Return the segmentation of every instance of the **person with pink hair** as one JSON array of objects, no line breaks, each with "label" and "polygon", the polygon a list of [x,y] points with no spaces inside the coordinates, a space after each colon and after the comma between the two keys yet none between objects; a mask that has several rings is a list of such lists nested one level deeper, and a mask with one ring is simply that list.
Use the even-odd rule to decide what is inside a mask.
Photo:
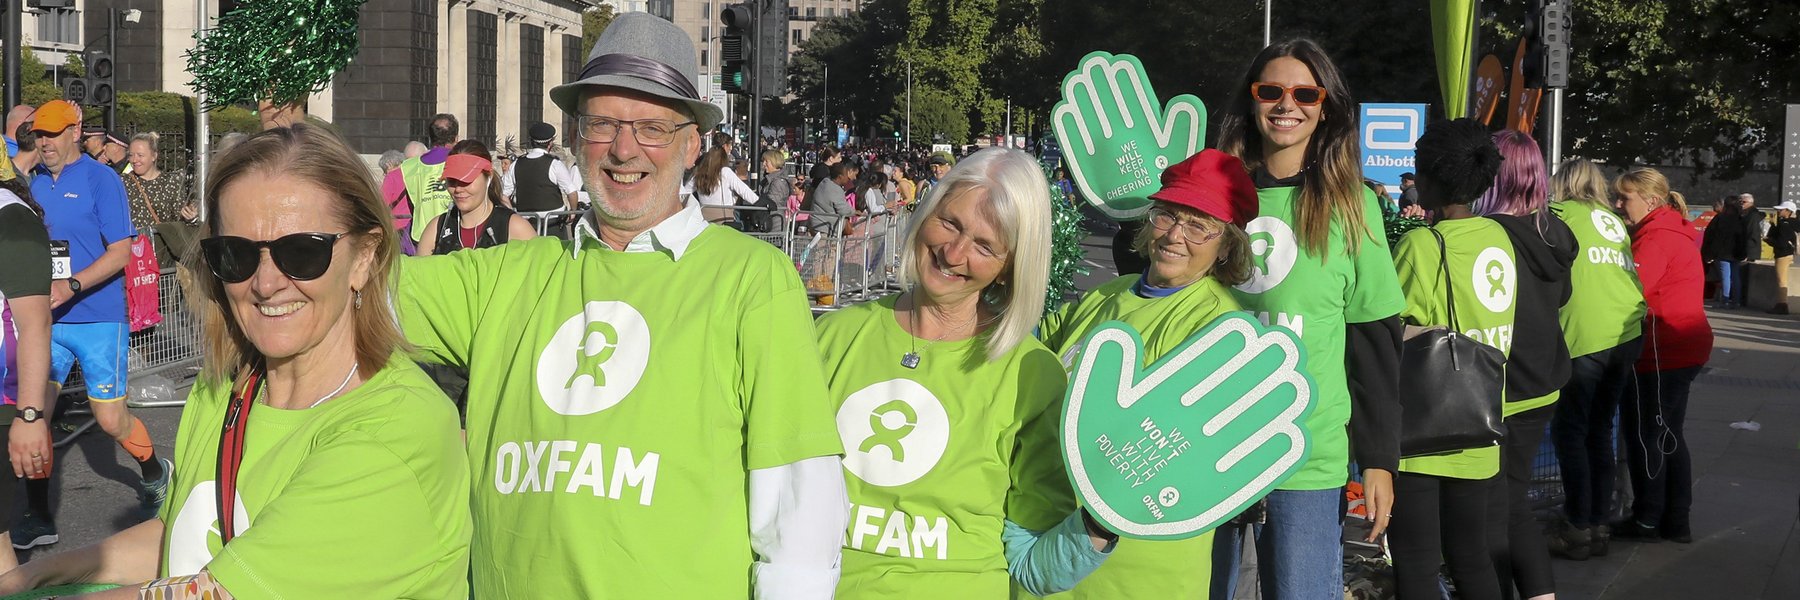
[{"label": "person with pink hair", "polygon": [[1501,456],[1501,476],[1493,479],[1489,500],[1495,518],[1488,520],[1487,540],[1502,590],[1517,586],[1520,597],[1536,600],[1554,597],[1554,581],[1546,541],[1531,511],[1528,495],[1533,461],[1554,412],[1560,391],[1570,378],[1572,364],[1558,313],[1572,295],[1570,272],[1579,252],[1572,228],[1547,210],[1548,182],[1540,148],[1530,137],[1516,130],[1503,130],[1491,136],[1503,160],[1492,186],[1474,203],[1474,212],[1501,225],[1511,241],[1519,266],[1515,294],[1513,344],[1505,372],[1504,433]]}]

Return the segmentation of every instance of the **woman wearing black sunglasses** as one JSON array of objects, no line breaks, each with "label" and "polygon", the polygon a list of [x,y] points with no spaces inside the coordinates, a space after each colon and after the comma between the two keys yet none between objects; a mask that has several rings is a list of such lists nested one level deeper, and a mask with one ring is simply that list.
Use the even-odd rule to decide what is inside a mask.
[{"label": "woman wearing black sunglasses", "polygon": [[397,249],[393,225],[367,168],[340,138],[324,130],[303,124],[256,133],[219,159],[207,185],[206,214],[213,215],[199,249],[209,270],[196,281],[204,338],[204,370],[189,396],[179,432],[172,491],[161,515],[91,547],[35,561],[0,577],[0,594],[47,585],[82,582],[126,585],[113,593],[129,598],[270,597],[315,598],[459,598],[468,596],[469,475],[455,413],[449,402],[403,353],[404,342],[385,300]]},{"label": "woman wearing black sunglasses", "polygon": [[[1267,323],[1291,329],[1307,348],[1307,369],[1318,385],[1317,406],[1306,424],[1314,446],[1308,464],[1267,498],[1267,518],[1256,538],[1263,594],[1272,599],[1341,597],[1342,593],[1341,494],[1352,458],[1360,466],[1374,539],[1386,526],[1398,461],[1399,409],[1396,398],[1403,299],[1382,230],[1381,201],[1361,185],[1356,104],[1333,62],[1314,41],[1297,38],[1267,47],[1256,56],[1224,113],[1218,146],[1244,161],[1259,191],[1259,213],[1248,227],[1253,266],[1250,280],[1234,288],[1238,303]],[[1221,527],[1215,538],[1213,598],[1231,598],[1241,554],[1243,527]]]}]

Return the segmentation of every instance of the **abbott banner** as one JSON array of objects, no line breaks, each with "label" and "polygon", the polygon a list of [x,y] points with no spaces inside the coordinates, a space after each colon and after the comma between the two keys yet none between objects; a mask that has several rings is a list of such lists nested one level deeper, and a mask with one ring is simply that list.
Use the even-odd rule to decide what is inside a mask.
[{"label": "abbott banner", "polygon": [[1391,195],[1396,199],[1400,192],[1400,176],[1404,173],[1415,172],[1415,144],[1426,126],[1427,104],[1376,104],[1366,103],[1360,105],[1361,139],[1363,176],[1386,185]]}]

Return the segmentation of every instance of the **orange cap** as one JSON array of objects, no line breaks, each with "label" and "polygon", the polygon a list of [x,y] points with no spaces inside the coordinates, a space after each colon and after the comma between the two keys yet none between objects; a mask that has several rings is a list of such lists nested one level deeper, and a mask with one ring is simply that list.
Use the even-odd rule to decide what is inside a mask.
[{"label": "orange cap", "polygon": [[81,109],[64,100],[52,100],[41,106],[35,114],[32,127],[33,131],[55,135],[59,134],[68,127],[79,125],[82,119]]}]

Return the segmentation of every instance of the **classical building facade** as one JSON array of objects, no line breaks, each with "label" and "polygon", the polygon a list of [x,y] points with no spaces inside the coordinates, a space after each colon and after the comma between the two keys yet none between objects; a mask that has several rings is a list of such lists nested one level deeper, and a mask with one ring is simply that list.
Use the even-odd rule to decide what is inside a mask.
[{"label": "classical building facade", "polygon": [[[336,124],[360,153],[377,153],[425,138],[426,120],[440,111],[457,115],[465,136],[497,147],[510,138],[518,141],[531,122],[552,122],[565,136],[573,127],[548,99],[548,90],[577,74],[584,62],[580,13],[600,5],[600,0],[368,0],[359,15],[360,53],[324,90],[309,99],[309,112]],[[199,1],[213,18],[246,0],[77,0],[71,9],[26,16],[24,35],[46,64],[59,65],[85,47],[104,50],[111,11],[138,10],[137,23],[118,21],[115,65],[120,92],[159,90],[192,96],[185,55],[192,49]]]}]

